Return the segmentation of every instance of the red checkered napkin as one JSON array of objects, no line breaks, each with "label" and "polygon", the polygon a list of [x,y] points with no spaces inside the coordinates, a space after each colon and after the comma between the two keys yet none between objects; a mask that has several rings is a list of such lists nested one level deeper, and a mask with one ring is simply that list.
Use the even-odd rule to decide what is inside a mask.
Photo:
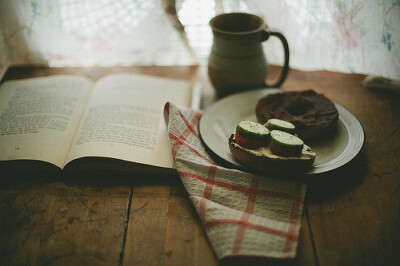
[{"label": "red checkered napkin", "polygon": [[279,258],[294,258],[296,254],[304,198],[307,186],[299,183],[279,180],[251,174],[237,170],[229,169],[215,163],[207,153],[199,137],[197,126],[202,112],[196,112],[192,110],[178,107],[171,103],[166,103],[164,113],[167,125],[174,165],[201,219],[203,227],[218,258],[237,255],[259,256]]}]

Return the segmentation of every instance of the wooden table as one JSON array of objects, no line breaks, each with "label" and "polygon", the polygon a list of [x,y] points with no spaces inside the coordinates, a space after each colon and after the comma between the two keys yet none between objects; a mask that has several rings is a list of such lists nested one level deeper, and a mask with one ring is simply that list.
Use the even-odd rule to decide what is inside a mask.
[{"label": "wooden table", "polygon": [[[0,265],[216,265],[220,264],[233,265],[241,264],[286,265],[400,265],[400,131],[400,95],[365,89],[360,85],[364,76],[325,72],[304,72],[291,70],[283,87],[292,88],[313,88],[346,107],[358,118],[364,127],[366,138],[364,146],[360,154],[346,166],[309,180],[304,210],[297,258],[293,260],[278,260],[254,258],[230,258],[218,261],[209,245],[197,216],[178,177],[166,178],[162,176],[151,179],[139,176],[105,178],[81,176],[68,180],[43,175],[39,178],[0,179]],[[2,80],[65,73],[84,75],[95,80],[108,73],[125,71],[144,73],[203,82],[205,86],[204,93],[206,105],[213,101],[213,92],[208,80],[206,67],[141,67],[119,68],[29,68],[10,68]],[[274,73],[279,69],[271,68]]]}]

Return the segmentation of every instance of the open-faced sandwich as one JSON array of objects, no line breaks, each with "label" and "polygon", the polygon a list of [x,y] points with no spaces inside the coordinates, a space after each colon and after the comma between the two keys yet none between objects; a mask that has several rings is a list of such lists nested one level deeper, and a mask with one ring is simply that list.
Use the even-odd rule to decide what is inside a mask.
[{"label": "open-faced sandwich", "polygon": [[235,132],[229,137],[229,147],[234,158],[247,167],[259,173],[270,175],[296,173],[302,173],[307,171],[314,163],[316,155],[308,146],[304,144],[303,140],[296,136],[296,129],[293,123],[278,119],[270,119],[264,124],[247,120],[240,121],[237,125]]}]

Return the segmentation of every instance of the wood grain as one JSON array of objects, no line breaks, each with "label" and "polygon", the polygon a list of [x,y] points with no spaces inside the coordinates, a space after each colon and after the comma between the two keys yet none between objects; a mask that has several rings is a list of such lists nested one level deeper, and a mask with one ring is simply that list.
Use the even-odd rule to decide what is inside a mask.
[{"label": "wood grain", "polygon": [[[128,225],[127,233],[124,252],[124,265],[161,265],[165,257],[164,247],[166,243],[166,233],[168,218],[170,190],[169,186],[156,185],[150,184],[146,185],[133,186],[131,208],[130,206],[129,217],[130,221]],[[154,258],[151,260],[148,258]]]},{"label": "wood grain", "polygon": [[[84,173],[68,178],[54,174],[38,172],[16,177],[0,177],[0,260],[2,265],[254,265],[400,265],[400,167],[400,95],[364,89],[361,85],[364,75],[351,75],[324,71],[310,72],[291,70],[283,87],[289,89],[315,89],[349,109],[362,123],[366,137],[362,151],[353,161],[337,170],[304,180],[308,185],[297,257],[293,260],[281,260],[241,257],[235,257],[217,260],[202,229],[200,221],[178,177],[112,176],[92,176]],[[109,73],[122,72],[143,73],[202,82],[204,86],[204,107],[216,100],[207,77],[206,67],[153,67],[73,68],[18,67],[10,68],[2,80],[57,74],[80,74],[95,80]],[[279,73],[279,67],[270,67],[271,79]]]},{"label": "wood grain", "polygon": [[86,186],[70,184],[61,181],[50,181],[40,182],[28,180],[10,184],[2,183],[0,190],[0,256],[2,265],[115,265],[119,262],[124,230],[124,224],[129,192],[129,187],[123,186]]},{"label": "wood grain", "polygon": [[398,265],[400,258],[396,247],[400,247],[400,205],[399,166],[400,142],[399,95],[369,91],[361,86],[362,75],[348,75],[336,73],[317,73],[310,84],[298,82],[302,87],[309,86],[325,94],[332,99],[340,103],[352,112],[360,121],[364,128],[366,140],[362,151],[355,160],[341,169],[319,176],[309,182],[306,201],[312,236],[315,242],[317,262],[321,265]]}]

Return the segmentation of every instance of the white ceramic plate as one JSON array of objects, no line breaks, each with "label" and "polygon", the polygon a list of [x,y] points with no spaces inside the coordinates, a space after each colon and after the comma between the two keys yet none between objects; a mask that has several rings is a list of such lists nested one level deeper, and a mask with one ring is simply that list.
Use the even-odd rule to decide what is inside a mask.
[{"label": "white ceramic plate", "polygon": [[[257,121],[255,114],[255,107],[259,99],[270,93],[282,92],[278,89],[261,89],[240,93],[229,96],[218,101],[205,110],[201,118],[199,126],[200,136],[207,147],[218,156],[234,167],[241,169],[245,169],[241,164],[234,159],[229,149],[228,142],[229,136],[233,133],[238,122],[244,119]],[[314,165],[307,174],[316,174],[326,172],[342,166],[352,160],[360,151],[364,142],[364,132],[362,126],[355,116],[349,111],[339,104],[335,103],[339,113],[338,125],[336,131],[325,138],[317,141],[308,141],[305,143],[316,152],[317,156]]]}]

